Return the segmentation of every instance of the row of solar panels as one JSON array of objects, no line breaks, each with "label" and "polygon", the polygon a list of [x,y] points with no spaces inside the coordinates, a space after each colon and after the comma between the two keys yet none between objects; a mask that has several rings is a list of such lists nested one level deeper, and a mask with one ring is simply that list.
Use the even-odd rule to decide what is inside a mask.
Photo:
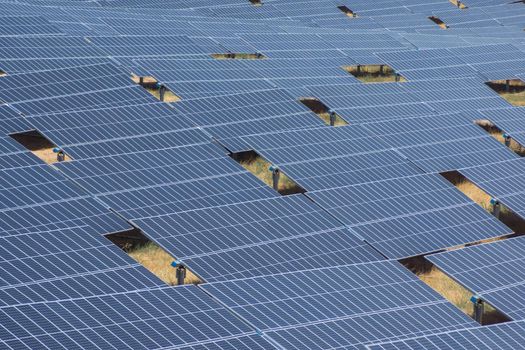
[{"label": "row of solar panels", "polygon": [[[142,38],[93,38],[96,48],[74,38],[5,39],[2,44],[13,52],[8,63],[24,71],[29,66],[56,69],[58,64],[83,67],[8,76],[0,94],[11,105],[2,109],[6,134],[37,127],[76,160],[55,165],[59,172],[35,164],[34,158],[6,136],[2,144],[4,223],[2,237],[6,246],[2,292],[2,345],[14,348],[262,348],[356,348],[400,338],[420,337],[405,342],[415,347],[428,338],[463,339],[466,332],[454,330],[477,325],[395,262],[381,261],[382,255],[404,257],[511,233],[509,229],[484,212],[437,175],[423,174],[499,161],[503,164],[520,164],[517,158],[460,114],[436,117],[433,108],[422,113],[399,113],[395,119],[405,119],[419,134],[408,131],[396,120],[335,129],[319,128],[321,121],[286,91],[271,87],[262,92],[240,93],[234,87],[232,96],[188,100],[171,108],[160,104],[99,57],[109,54],[137,58],[171,41],[174,51],[159,50],[156,55],[178,54],[197,41],[214,48],[207,40],[178,37],[158,37],[156,44],[130,52],[125,46],[141,43]],[[108,207],[120,213],[209,282],[200,287],[165,288],[100,235],[132,228],[110,211]],[[399,88],[387,84],[371,88],[342,85],[348,98],[377,95],[362,107],[372,113],[397,106],[391,103],[373,104],[389,93],[430,95],[423,103],[473,100],[468,110],[505,107],[517,138],[520,130],[519,116],[476,79],[452,85],[455,97],[431,96],[432,87],[424,82]],[[226,156],[224,150],[209,142],[213,136],[231,148],[253,147],[309,191],[307,195],[281,197]],[[308,43],[286,51],[288,42],[262,35],[257,42],[269,52],[265,77],[284,78],[295,64],[306,64],[307,60],[271,62],[277,57],[333,54],[328,46],[316,51]],[[333,74],[334,60],[312,68],[319,74],[302,77],[306,82]],[[461,133],[450,127],[444,136],[431,139],[442,123],[455,121]],[[496,198],[509,203],[519,189],[519,185],[502,191]],[[345,103],[335,90],[318,87],[326,99]],[[492,333],[520,328],[519,321],[502,327],[489,328]],[[83,17],[97,18],[102,11],[74,10]],[[493,346],[514,346],[520,338],[494,342]],[[228,34],[246,30],[246,23],[229,26]],[[40,57],[55,58],[13,62],[18,56]],[[216,10],[212,14],[243,14],[247,11]],[[253,24],[251,31],[267,31],[267,24]],[[131,19],[133,11],[108,15]],[[313,130],[283,132],[298,126]],[[474,83],[480,88],[469,95],[468,87]],[[483,285],[472,292],[489,294]],[[60,28],[78,28],[79,24],[62,24]],[[236,71],[243,65],[226,62]],[[389,36],[380,42],[388,48]],[[187,22],[172,28],[178,32]],[[458,146],[469,153],[457,154]],[[493,173],[479,169],[485,177]],[[119,25],[132,27],[127,20]],[[261,136],[249,135],[279,131]]]},{"label": "row of solar panels", "polygon": [[[106,158],[107,159],[100,159],[92,158],[99,162],[103,161],[107,164],[105,165],[99,164],[99,165],[91,167],[91,171],[94,169],[105,169],[103,174],[107,176],[108,166],[115,166],[119,163],[116,163],[114,159],[111,160]],[[177,223],[184,222],[188,222],[188,220],[193,220],[197,219],[196,223],[201,221],[214,223],[216,221],[211,221],[213,220],[217,220],[218,216],[210,216],[210,218],[209,219],[201,220],[200,219],[195,217],[195,212],[191,212],[191,215],[185,215],[188,216],[187,218],[182,220],[178,219],[177,220],[173,220],[173,225]],[[361,248],[362,252],[358,252],[359,247],[358,249],[359,244],[354,244],[354,246],[351,245],[349,248],[350,249],[356,250],[358,259],[350,262],[363,261],[363,259],[370,259],[365,257],[368,255],[369,256],[373,256],[373,254],[363,252],[367,249],[365,247]],[[343,236],[338,236],[341,238],[339,239],[335,239],[334,243],[332,244],[336,244],[340,245],[341,241],[347,241],[347,242],[351,243],[351,238],[349,242],[349,238],[344,236],[348,236],[349,236],[349,233],[345,232],[345,230],[341,231],[341,227],[339,229],[343,235]],[[140,154],[132,154],[133,158],[133,161],[128,164],[132,164],[135,166],[140,163],[140,159],[144,161],[143,156],[142,158]],[[151,221],[153,225],[162,227],[162,224],[159,225],[159,223],[163,223],[165,219],[158,217],[153,218],[149,221]],[[318,129],[323,131],[320,132],[327,132],[329,131],[333,133],[334,131],[337,133],[342,133],[340,132],[347,133],[346,129]],[[232,208],[232,213],[236,213],[241,212],[245,213],[250,212],[250,210],[245,208],[243,208],[239,210],[239,208]],[[248,266],[247,265],[246,261],[242,261],[242,266],[240,266],[236,268],[237,267],[229,265],[232,271],[236,271],[238,272],[240,268]],[[34,192],[35,188],[31,187],[22,183],[20,185],[20,190],[28,190]],[[100,149],[102,153],[98,156],[108,155],[107,151],[112,149],[113,148],[101,147],[96,147]],[[69,164],[77,166],[78,162],[80,162],[80,160],[69,163],[58,164],[59,168],[62,168],[62,166],[67,167]],[[296,265],[295,270],[299,270],[303,269],[309,265],[306,263],[298,263],[300,264]],[[300,209],[303,210],[309,206],[305,203],[301,203],[301,205],[296,207],[292,206],[290,208]],[[254,214],[254,215],[258,215],[262,214],[260,205],[255,208],[257,209],[252,210]],[[312,246],[315,246],[316,248],[320,248],[319,239],[315,239],[311,242],[313,242]],[[275,208],[270,208],[270,211],[273,212],[279,213],[283,212],[283,209]],[[308,223],[305,218],[301,218],[294,224],[302,223],[303,225]],[[188,240],[189,244],[194,244],[200,240],[192,238]],[[213,268],[209,262],[204,262],[206,263],[208,267],[207,272],[208,270],[210,274],[212,270],[213,272]],[[222,278],[224,278],[226,272],[222,271],[217,271],[218,275]],[[156,240],[164,246],[168,245],[164,243],[162,238],[157,238]],[[131,166],[125,166],[127,165],[123,164],[122,169],[127,171],[128,173],[129,171],[129,167]],[[107,189],[110,187],[106,185],[104,186],[100,186],[100,181],[97,181],[93,184],[98,183],[101,188]],[[177,243],[176,245],[177,249],[181,249],[185,245],[183,244]],[[90,187],[83,184],[83,188],[88,188],[90,192],[95,193],[93,189],[90,188]],[[34,77],[36,78],[29,80],[32,82],[38,83],[38,75]],[[24,179],[35,178],[32,176],[27,176],[27,174],[24,174],[23,180]],[[192,252],[192,255],[196,255],[194,254],[195,252],[194,247],[190,247],[190,250],[187,250]],[[202,256],[195,256],[196,262],[200,258],[207,258],[201,255]],[[158,230],[151,229],[147,229],[146,232],[154,232],[159,230],[157,229]],[[227,208],[223,207],[218,207],[217,209],[221,211],[223,211]],[[207,241],[205,245],[203,245],[208,247],[212,244],[211,242]],[[335,260],[336,261],[335,265],[338,265],[345,262]],[[323,139],[323,137],[313,137],[312,139],[316,140]],[[287,230],[283,230],[284,231],[291,232],[289,230],[293,228],[294,228],[294,226],[290,226]],[[284,202],[290,202],[292,197],[288,197],[291,199],[286,201],[283,199],[279,201]],[[241,233],[237,234],[239,235],[235,235],[236,239],[240,239]],[[167,226],[165,227],[169,227],[169,231],[173,230],[174,226]],[[136,179],[132,181],[126,181],[126,183],[135,183]],[[304,235],[304,227],[309,227],[307,226],[303,226],[303,230],[299,231]],[[174,231],[178,232],[183,232],[181,227],[181,229],[178,229]],[[218,264],[221,266],[229,266],[225,263],[221,263],[223,264]],[[430,185],[428,183],[421,184],[426,187]],[[215,224],[212,228],[216,229],[219,227]],[[151,153],[151,148],[147,148],[148,153]],[[151,160],[152,157],[146,156],[147,160]],[[289,221],[290,215],[289,214],[286,218],[288,222]],[[243,276],[243,277],[247,275],[245,275],[241,274],[236,276],[238,277]],[[163,152],[159,152],[158,156],[162,156]],[[231,248],[231,242],[227,242],[230,244],[228,246],[230,250]],[[264,249],[264,253],[268,253],[268,249]],[[195,139],[196,138],[192,137],[191,139],[194,143]],[[25,198],[22,196],[18,195],[17,198]],[[350,198],[352,198],[356,197],[356,195],[351,195]],[[189,227],[194,227],[192,226],[196,224],[189,224]],[[322,229],[326,234],[326,228],[322,228]],[[279,249],[282,249],[283,245],[279,245]],[[222,238],[218,241],[222,243],[222,241],[223,237],[219,237]],[[45,201],[49,201],[50,200],[44,197]],[[326,219],[321,219],[321,217],[319,217],[319,221],[324,220]],[[42,184],[46,184],[46,182],[44,181],[38,181],[44,183]],[[223,250],[224,248],[217,247],[219,248],[217,249]],[[271,221],[276,225],[278,224],[274,221]],[[254,243],[251,239],[250,241],[252,245]],[[253,254],[246,254],[249,256],[253,256]],[[312,151],[312,154],[316,155],[316,153]],[[147,227],[147,222],[143,225]],[[221,261],[216,259],[215,257],[214,261]],[[275,266],[275,264],[272,264],[273,269]],[[23,75],[19,77],[23,78],[25,76]],[[156,151],[154,157],[157,157]],[[65,210],[60,210],[58,211],[62,212]],[[208,241],[209,239],[209,234],[207,237]],[[337,255],[341,256],[340,252],[338,252],[339,254]],[[338,256],[334,256],[334,258],[338,258]],[[190,266],[194,265],[190,262]],[[328,138],[333,140],[333,137]],[[194,163],[194,158],[189,158],[192,159]],[[382,206],[378,206],[379,208],[384,207]],[[291,271],[294,271],[294,268],[292,268]],[[14,79],[17,76],[13,76]],[[30,120],[32,118],[26,118]],[[386,186],[389,188],[392,186]],[[350,189],[354,190],[354,187]],[[405,190],[401,190],[402,193]],[[206,215],[210,215],[207,212]],[[335,230],[338,227],[334,227]],[[278,242],[273,239],[275,242],[272,243]],[[256,248],[254,245],[252,248]],[[300,255],[304,256],[304,253]],[[266,260],[260,260],[264,262]],[[196,263],[195,266],[199,266]],[[208,279],[211,279],[207,275]],[[163,164],[165,163],[161,162],[159,162]],[[326,252],[326,247],[324,251]],[[232,275],[234,277],[237,275]],[[167,159],[171,159],[173,158],[169,158]],[[364,194],[366,195],[366,191]],[[336,237],[332,237],[330,238],[334,238]],[[294,248],[296,249],[296,245]],[[261,258],[260,256],[257,258]],[[372,259],[376,259],[378,258],[374,258]],[[82,147],[82,144],[81,146],[78,147]],[[319,211],[318,209],[315,210]],[[142,225],[138,225],[141,226],[142,228]],[[231,234],[231,231],[227,231],[230,232]],[[155,141],[158,142],[158,140]],[[208,173],[207,176],[209,176]],[[299,199],[299,197],[296,198]],[[257,232],[257,230],[254,231]],[[188,237],[185,238],[188,239]],[[42,265],[45,266],[45,264]],[[76,180],[79,181],[81,180]],[[414,184],[413,182],[412,185]],[[289,210],[291,209],[286,209]],[[367,211],[362,211],[365,212]],[[221,215],[222,217],[222,212]],[[231,214],[234,215],[236,214]],[[231,249],[230,252],[231,254]]]}]

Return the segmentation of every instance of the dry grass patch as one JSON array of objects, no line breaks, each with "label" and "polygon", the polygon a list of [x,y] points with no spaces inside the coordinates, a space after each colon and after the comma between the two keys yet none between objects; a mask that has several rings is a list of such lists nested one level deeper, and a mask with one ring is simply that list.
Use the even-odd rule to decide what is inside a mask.
[{"label": "dry grass patch", "polygon": [[348,17],[355,18],[357,17],[357,14],[349,8],[347,6],[341,5],[336,7],[348,16]]},{"label": "dry grass patch", "polygon": [[490,81],[486,83],[489,87],[499,94],[504,99],[514,106],[525,106],[525,82],[519,79],[510,79],[508,80],[500,80]]},{"label": "dry grass patch", "polygon": [[511,104],[514,106],[525,106],[525,91],[519,91],[521,92],[510,93],[502,92],[501,91],[500,96],[506,100]]},{"label": "dry grass patch", "polygon": [[468,8],[462,1],[458,0],[449,0],[452,4],[460,9],[466,9]]},{"label": "dry grass patch", "polygon": [[[270,163],[253,151],[238,153],[233,156],[239,163],[243,167],[269,186],[273,188],[273,178],[272,173],[269,169],[272,164]],[[287,195],[292,194],[303,193],[306,191],[303,189],[287,176],[281,172],[278,191],[281,195]]]},{"label": "dry grass patch", "polygon": [[[152,242],[149,242],[145,244],[139,245],[128,250],[128,255],[138,262],[164,282],[169,285],[177,285],[176,269],[170,265],[176,259],[156,244]],[[185,284],[196,284],[201,282],[199,278],[192,273],[191,271],[187,270],[187,274],[185,280]]]},{"label": "dry grass patch", "polygon": [[[57,163],[57,153],[54,153],[53,150],[57,146],[43,136],[40,132],[36,131],[27,132],[12,134],[10,136],[29,150],[36,156],[46,163],[51,164]],[[65,154],[65,161],[69,161],[73,159],[69,156]]]},{"label": "dry grass patch", "polygon": [[[474,294],[465,288],[434,266],[430,271],[417,275],[421,280],[470,317],[474,317],[474,312],[473,303],[469,300]],[[482,324],[485,325],[499,323],[509,321],[508,318],[490,305],[485,302],[484,313],[482,319]]]},{"label": "dry grass patch", "polygon": [[[490,213],[492,213],[494,208],[491,202],[491,196],[459,173],[454,171],[454,172],[445,173],[441,174],[459,190],[473,201]],[[525,234],[525,221],[518,215],[500,203],[501,207],[499,216],[499,220],[509,227],[514,232],[512,236],[521,235]],[[504,238],[512,237],[510,235]]]},{"label": "dry grass patch", "polygon": [[395,72],[394,69],[387,65],[359,65],[355,66],[343,66],[342,68],[347,72],[351,74],[355,77],[362,82],[367,83],[378,83],[401,82],[406,82],[407,80],[403,77]]},{"label": "dry grass patch", "polygon": [[[132,81],[140,85],[148,92],[159,100],[160,100],[160,90],[157,85],[158,81],[153,77],[142,77],[142,83],[141,81],[141,77],[136,76],[132,76]],[[176,102],[181,100],[181,98],[169,90],[166,90],[164,96],[164,102],[170,103],[171,102]]]},{"label": "dry grass patch", "polygon": [[[298,100],[302,103],[302,104],[306,106],[320,118],[326,125],[330,125],[331,121],[330,120],[330,109],[319,100],[313,97],[305,97]],[[336,112],[335,116],[335,120],[334,127],[348,125],[348,123],[340,116]]]},{"label": "dry grass patch", "polygon": [[[501,143],[505,145],[505,141],[504,133],[498,127],[488,120],[476,120],[476,124],[483,128],[486,131],[493,137]],[[512,139],[510,141],[509,149],[517,154],[521,156],[525,156],[525,148],[520,145],[519,143]]]},{"label": "dry grass patch", "polygon": [[442,20],[437,17],[433,16],[429,16],[431,17],[428,17],[431,21],[435,23],[442,29],[448,29],[449,27],[449,26],[445,24]]},{"label": "dry grass patch", "polygon": [[[164,102],[168,103],[172,102],[176,102],[181,100],[181,98],[175,94],[168,90],[167,90],[164,95]],[[160,90],[155,88],[146,88],[146,92],[147,91],[155,97],[160,100]]]},{"label": "dry grass patch", "polygon": [[[474,317],[474,310],[473,305],[470,299],[474,294],[468,290],[437,268],[429,261],[422,256],[418,256],[400,261],[403,265],[418,277],[422,281],[438,293],[463,312],[470,317]],[[490,324],[508,321],[507,317],[486,303],[483,318],[483,324]]]}]

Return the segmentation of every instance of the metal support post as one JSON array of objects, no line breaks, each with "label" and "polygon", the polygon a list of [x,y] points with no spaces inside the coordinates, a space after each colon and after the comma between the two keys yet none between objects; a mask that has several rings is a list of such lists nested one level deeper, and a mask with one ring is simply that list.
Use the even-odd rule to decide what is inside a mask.
[{"label": "metal support post", "polygon": [[187,273],[186,268],[182,263],[178,261],[174,261],[171,265],[176,269],[176,275],[177,285],[184,285],[185,278]]},{"label": "metal support post", "polygon": [[164,85],[160,85],[159,92],[159,97],[160,101],[164,102],[165,98],[165,94],[167,90],[167,89]]},{"label": "metal support post", "polygon": [[492,203],[493,208],[492,212],[495,217],[499,219],[501,209],[501,205],[499,201],[497,199],[493,198],[490,201],[491,205]]},{"label": "metal support post", "polygon": [[482,324],[483,319],[484,307],[484,303],[482,299],[478,296],[472,296],[469,300],[473,303],[474,309],[474,319],[480,324]]},{"label": "metal support post", "polygon": [[505,146],[510,147],[511,143],[511,139],[510,135],[506,134],[503,134],[504,142]]},{"label": "metal support post", "polygon": [[268,169],[272,172],[272,176],[273,186],[274,190],[279,191],[280,172],[280,170],[277,166],[273,165]]},{"label": "metal support post", "polygon": [[330,126],[335,126],[336,118],[336,113],[334,111],[330,111]]},{"label": "metal support post", "polygon": [[53,147],[53,152],[57,154],[57,162],[61,162],[65,161],[65,152],[61,149],[57,147],[55,147],[54,149]]}]

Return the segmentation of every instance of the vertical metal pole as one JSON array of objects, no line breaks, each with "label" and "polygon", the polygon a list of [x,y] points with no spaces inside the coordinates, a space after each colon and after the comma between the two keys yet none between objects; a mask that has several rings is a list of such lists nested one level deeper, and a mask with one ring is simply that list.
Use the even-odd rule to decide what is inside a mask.
[{"label": "vertical metal pole", "polygon": [[483,320],[484,308],[484,303],[482,299],[480,297],[476,296],[472,296],[470,300],[473,304],[474,310],[474,319],[480,324],[482,324]]},{"label": "vertical metal pole", "polygon": [[177,285],[184,285],[184,281],[186,276],[186,269],[184,265],[178,265],[176,269],[176,273]]},{"label": "vertical metal pole", "polygon": [[57,161],[60,162],[64,161],[65,159],[65,154],[61,149],[57,154]]},{"label": "vertical metal pole", "polygon": [[165,98],[166,87],[163,85],[161,85],[159,91],[159,97],[160,101],[162,101],[163,102]]},{"label": "vertical metal pole", "polygon": [[140,77],[139,78],[139,84],[142,85],[144,84],[144,77],[142,76]]},{"label": "vertical metal pole", "polygon": [[507,93],[510,92],[510,80],[506,80],[505,86],[505,90]]},{"label": "vertical metal pole", "polygon": [[400,75],[397,73],[395,73],[395,82],[400,82]]},{"label": "vertical metal pole", "polygon": [[362,74],[361,73],[361,65],[357,65],[357,70],[356,70],[358,75]]},{"label": "vertical metal pole", "polygon": [[384,73],[384,65],[380,65],[380,74],[383,75]]},{"label": "vertical metal pole", "polygon": [[495,217],[499,219],[501,208],[500,202],[496,199],[492,198],[490,202],[493,206],[493,210],[492,212]]},{"label": "vertical metal pole", "polygon": [[272,173],[272,178],[273,186],[274,190],[279,191],[280,170],[277,166],[276,166],[272,165],[269,169]]},{"label": "vertical metal pole", "polygon": [[504,142],[505,146],[510,147],[511,143],[511,137],[509,135],[505,134],[503,134],[504,140]]},{"label": "vertical metal pole", "polygon": [[330,111],[330,126],[335,126],[336,117],[336,113],[332,111]]}]

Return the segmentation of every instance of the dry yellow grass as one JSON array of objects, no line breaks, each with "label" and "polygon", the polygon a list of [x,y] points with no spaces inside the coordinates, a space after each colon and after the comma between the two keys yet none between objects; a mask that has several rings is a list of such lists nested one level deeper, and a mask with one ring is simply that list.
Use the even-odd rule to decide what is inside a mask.
[{"label": "dry yellow grass", "polygon": [[[493,205],[490,204],[491,196],[469,181],[461,179],[457,181],[451,180],[452,183],[462,192],[473,201],[489,212],[493,212]],[[502,206],[500,212],[499,220],[509,227],[517,235],[525,234],[525,221],[516,214],[504,206]]]},{"label": "dry yellow grass", "polygon": [[[253,174],[269,186],[273,188],[273,180],[272,173],[269,169],[271,164],[258,155],[250,155],[239,161],[240,165]],[[279,183],[279,193],[284,195],[289,194],[300,193],[304,192],[297,184],[288,177],[285,174],[281,173]]]},{"label": "dry yellow grass", "polygon": [[[156,86],[157,80],[152,77],[143,77],[143,83],[142,87],[148,92],[159,100],[160,100],[160,90]],[[180,101],[182,99],[172,92],[167,90],[164,95],[164,102],[168,103]],[[131,80],[137,84],[140,84],[140,78],[137,76],[132,76]]]},{"label": "dry yellow grass", "polygon": [[499,93],[501,97],[508,101],[510,103],[515,106],[525,106],[525,91],[520,91],[522,92],[508,93],[505,92]]},{"label": "dry yellow grass", "polygon": [[450,28],[439,18],[434,16],[429,16],[431,17],[428,17],[431,21],[437,24],[442,29],[446,29]]},{"label": "dry yellow grass", "polygon": [[429,272],[425,272],[417,275],[420,279],[440,294],[466,314],[472,317],[473,311],[473,306],[469,299],[473,294],[438,269],[434,267]]},{"label": "dry yellow grass", "polygon": [[384,65],[382,71],[380,65],[364,65],[360,66],[343,66],[342,68],[346,71],[351,74],[359,80],[365,83],[378,83],[401,82],[406,82],[405,78],[401,76],[397,77],[395,72],[390,66]]},{"label": "dry yellow grass", "polygon": [[[321,112],[323,113],[317,113],[317,115],[326,123],[324,124],[330,125],[330,113],[326,112]],[[348,125],[348,124],[343,118],[336,114],[335,124],[334,125],[335,127]]]},{"label": "dry yellow grass", "polygon": [[462,181],[454,185],[457,187],[457,188],[473,201],[488,211],[492,210],[492,205],[490,204],[491,196],[486,193],[480,189],[472,183],[467,181]]},{"label": "dry yellow grass", "polygon": [[[326,125],[330,125],[330,113],[329,108],[325,105],[319,100],[313,97],[303,97],[298,100],[306,106],[313,112],[318,115],[318,116]],[[334,126],[343,126],[348,124],[343,118],[336,113],[336,117]]]},{"label": "dry yellow grass", "polygon": [[[169,254],[159,246],[152,242],[146,244],[131,249],[128,253],[131,257],[151,272],[168,285],[175,285],[177,284],[175,268],[170,265],[176,259]],[[201,282],[199,278],[192,273],[191,271],[187,270],[187,274],[185,280],[185,284],[196,284]]]},{"label": "dry yellow grass", "polygon": [[[488,120],[476,120],[476,124],[482,127],[486,131],[493,137],[501,143],[505,145],[505,139],[503,135],[503,132],[492,123]],[[521,156],[525,156],[525,148],[515,141],[516,140],[511,139],[509,149]]]},{"label": "dry yellow grass", "polygon": [[[459,5],[459,8],[461,9],[465,9],[468,7],[461,1]],[[449,0],[454,6],[458,7],[458,0]]]},{"label": "dry yellow grass", "polygon": [[[428,285],[463,312],[473,318],[473,305],[470,299],[473,294],[444,273],[434,267],[429,271],[417,275],[422,281]],[[496,310],[489,304],[485,304],[484,312],[482,322],[484,325],[504,322],[509,320],[505,316]]]},{"label": "dry yellow grass", "polygon": [[[167,103],[180,101],[182,99],[181,98],[170,91],[168,91],[170,90],[166,91],[164,97],[164,101],[162,102],[167,102]],[[160,93],[158,89],[156,89],[146,88],[146,92],[147,91],[158,99],[160,100]]]},{"label": "dry yellow grass", "polygon": [[348,16],[348,17],[355,18],[357,17],[357,14],[355,13],[350,9],[346,6],[342,5],[337,7],[340,10]]}]

